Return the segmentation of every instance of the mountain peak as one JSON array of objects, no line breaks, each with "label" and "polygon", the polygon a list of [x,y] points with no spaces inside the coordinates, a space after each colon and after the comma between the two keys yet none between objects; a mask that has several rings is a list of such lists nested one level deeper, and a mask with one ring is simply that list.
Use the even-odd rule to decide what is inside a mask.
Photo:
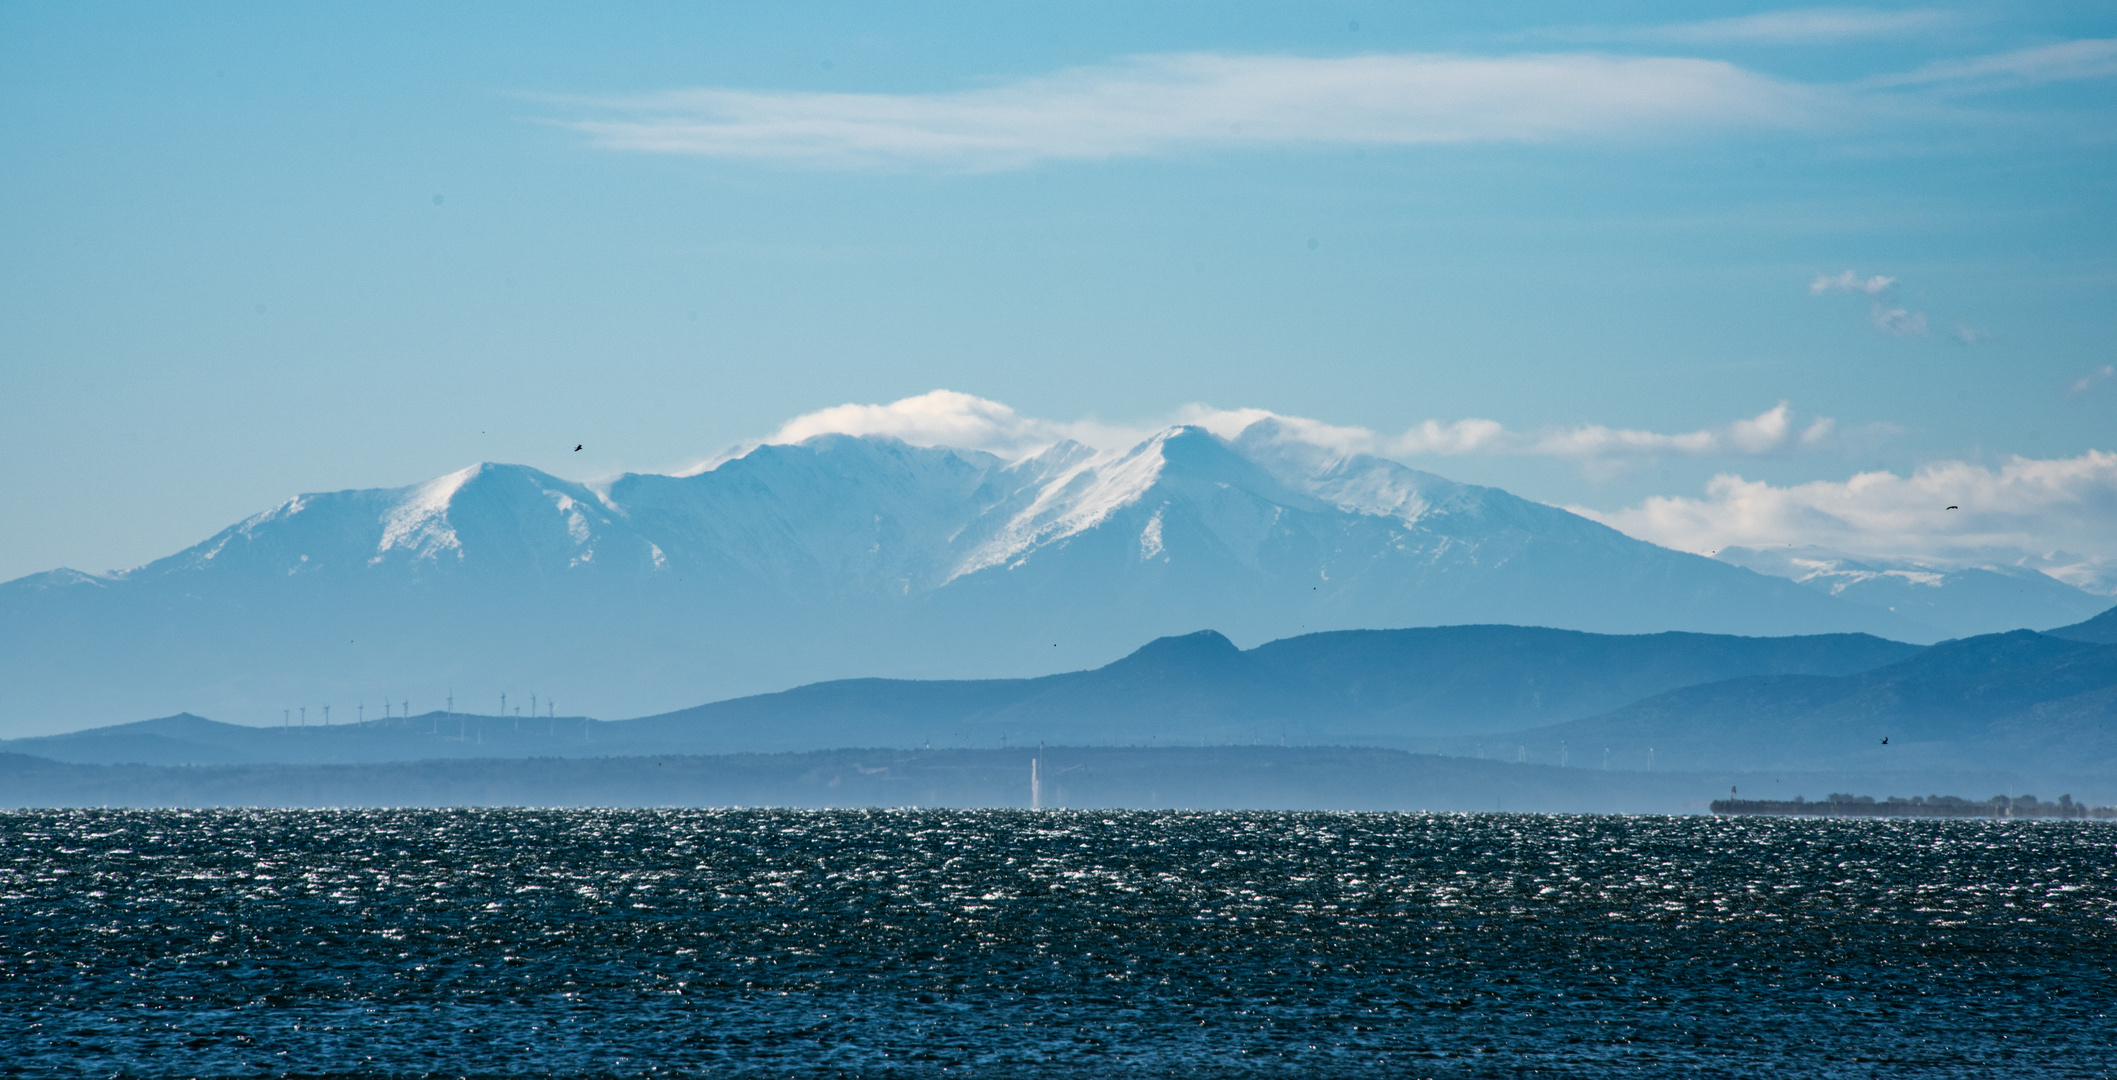
[{"label": "mountain peak", "polygon": [[45,591],[70,588],[80,586],[105,586],[124,577],[125,571],[97,575],[64,567],[25,576],[1,583],[0,587],[25,591]]},{"label": "mountain peak", "polygon": [[1147,643],[1125,657],[1106,666],[1106,669],[1192,667],[1203,665],[1223,665],[1241,658],[1242,652],[1232,641],[1218,631],[1206,629],[1186,634],[1161,637]]}]

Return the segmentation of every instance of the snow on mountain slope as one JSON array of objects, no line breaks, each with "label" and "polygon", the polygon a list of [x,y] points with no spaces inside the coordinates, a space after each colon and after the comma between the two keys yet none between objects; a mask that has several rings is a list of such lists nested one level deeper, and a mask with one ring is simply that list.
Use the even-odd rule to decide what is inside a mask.
[{"label": "snow on mountain slope", "polygon": [[1236,448],[1278,477],[1343,510],[1361,514],[1392,517],[1414,526],[1428,511],[1437,508],[1463,510],[1475,500],[1473,488],[1387,460],[1366,455],[1341,455],[1301,439],[1293,430],[1275,418],[1265,418],[1245,427],[1234,442]]},{"label": "snow on mountain slope", "polygon": [[1119,509],[1138,501],[1160,476],[1164,463],[1163,448],[1170,433],[1165,432],[1120,454],[1090,456],[1035,482],[1029,504],[1015,511],[958,562],[948,579],[1008,563],[1026,552],[1100,525]]},{"label": "snow on mountain slope", "polygon": [[1908,561],[1855,556],[1814,546],[1764,550],[1732,546],[1714,554],[1715,559],[1765,574],[1785,578],[1848,602],[1881,609],[1909,618],[1940,637],[1963,637],[2075,622],[2108,607],[2108,598],[2091,594],[2032,569],[2012,566],[1939,567]]},{"label": "snow on mountain slope", "polygon": [[586,487],[521,466],[481,464],[411,487],[301,495],[238,524],[189,549],[114,577],[134,583],[242,578],[255,580],[306,575],[416,577],[529,569],[564,570],[616,563],[639,569],[653,564],[652,547]]},{"label": "snow on mountain slope", "polygon": [[982,509],[1002,504],[1034,475],[1010,471],[1001,459],[983,452],[914,447],[892,439],[823,435],[796,445],[768,445],[692,476],[626,475],[608,486],[608,498],[636,528],[654,537],[676,569],[711,580],[765,582],[802,596],[880,595],[901,597],[932,588],[945,580],[954,562],[948,547]]},{"label": "snow on mountain slope", "polygon": [[435,708],[447,695],[558,694],[569,710],[622,717],[847,676],[1006,677],[1101,665],[1147,639],[1212,627],[1246,643],[1322,629],[1507,622],[1610,632],[1681,630],[1754,634],[1866,631],[1903,639],[1919,632],[1905,620],[1782,580],[1638,541],[1561,510],[1368,457],[1333,455],[1264,420],[1230,440],[1182,426],[1113,452],[1062,442],[1023,460],[871,436],[827,435],[757,448],[690,476],[628,475],[591,487],[512,465],[482,464],[411,487],[302,495],[163,560],[107,577],[56,571],[0,585],[0,734],[26,734],[183,710],[244,723],[276,722],[285,706],[393,698]]},{"label": "snow on mountain slope", "polygon": [[[959,563],[950,580],[1005,564],[1020,565],[1031,554],[1107,524],[1128,508],[1150,506],[1145,523],[1132,530],[1139,537],[1141,561],[1168,557],[1163,538],[1168,498],[1179,498],[1193,504],[1212,500],[1219,492],[1240,492],[1273,507],[1311,511],[1323,509],[1315,500],[1290,489],[1200,427],[1170,428],[1123,452],[1081,458],[1038,482],[1035,497]],[[1276,518],[1279,514],[1223,505],[1220,514],[1204,513],[1204,527],[1236,550],[1261,540],[1260,518]]]}]

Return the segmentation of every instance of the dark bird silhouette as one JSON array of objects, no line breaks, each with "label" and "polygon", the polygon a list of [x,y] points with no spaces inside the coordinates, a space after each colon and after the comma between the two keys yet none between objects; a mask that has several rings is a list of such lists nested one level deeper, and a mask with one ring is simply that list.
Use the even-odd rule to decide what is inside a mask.
[{"label": "dark bird silhouette", "polygon": [[1885,736],[1881,741],[1881,745],[1887,745],[1889,742],[1889,738]]},{"label": "dark bird silhouette", "polygon": [[575,452],[579,452],[583,449],[583,445],[578,443],[575,448]]},{"label": "dark bird silhouette", "polygon": [[1944,508],[1947,510],[1957,510],[1959,507],[1955,505],[1951,505]]}]

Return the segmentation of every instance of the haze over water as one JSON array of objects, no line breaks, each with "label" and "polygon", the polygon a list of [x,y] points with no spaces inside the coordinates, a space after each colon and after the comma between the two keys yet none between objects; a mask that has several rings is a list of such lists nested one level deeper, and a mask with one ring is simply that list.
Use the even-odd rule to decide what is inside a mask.
[{"label": "haze over water", "polygon": [[0,1054],[6,1075],[394,1076],[877,1075],[894,1076],[2108,1076],[2117,1057],[2116,831],[2100,824],[1492,815],[950,811],[461,811],[47,811],[0,814]]}]

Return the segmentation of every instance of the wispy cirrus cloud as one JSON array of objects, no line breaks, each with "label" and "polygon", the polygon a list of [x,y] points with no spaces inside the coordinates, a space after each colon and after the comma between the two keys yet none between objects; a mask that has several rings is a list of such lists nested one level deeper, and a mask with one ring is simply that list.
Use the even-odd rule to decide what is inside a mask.
[{"label": "wispy cirrus cloud", "polygon": [[[915,94],[773,91],[709,87],[612,98],[552,98],[577,115],[552,121],[612,150],[745,160],[819,169],[937,169],[984,173],[1054,161],[1090,161],[1238,149],[1665,139],[1715,133],[1900,127],[1903,122],[1990,122],[1990,116],[1962,113],[1936,99],[2016,85],[2117,75],[2117,40],[2063,42],[1988,56],[1948,60],[1843,84],[1801,83],[1710,58],[1555,52],[1489,56],[1421,53],[1318,57],[1197,53],[1143,56],[973,89]],[[1809,8],[1626,32],[1670,43],[1823,40],[1906,32],[1941,19],[1938,13]]]},{"label": "wispy cirrus cloud", "polygon": [[604,147],[618,150],[774,161],[826,169],[925,165],[973,171],[1009,169],[1050,160],[1096,160],[1218,148],[1549,141],[1576,138],[1656,138],[1683,131],[1808,127],[1822,121],[1829,92],[1773,79],[1715,59],[1633,58],[1577,53],[1488,57],[1428,54],[1371,55],[1335,58],[1198,54],[1148,56],[980,89],[928,94],[863,94],[697,89],[579,103],[604,115],[562,122]]},{"label": "wispy cirrus cloud", "polygon": [[1536,33],[1538,37],[1585,42],[1639,42],[1701,45],[1720,44],[1809,45],[1903,37],[1961,21],[1957,14],[1937,9],[1884,10],[1865,8],[1830,7],[1783,10],[1701,21],[1632,27],[1597,26],[1553,28]]},{"label": "wispy cirrus cloud", "polygon": [[2117,76],[2117,39],[2084,39],[1966,59],[1939,61],[1905,73],[1878,76],[1865,80],[1864,86],[1880,87],[1947,86],[1960,90],[1983,91],[2013,86],[2103,78]]}]

